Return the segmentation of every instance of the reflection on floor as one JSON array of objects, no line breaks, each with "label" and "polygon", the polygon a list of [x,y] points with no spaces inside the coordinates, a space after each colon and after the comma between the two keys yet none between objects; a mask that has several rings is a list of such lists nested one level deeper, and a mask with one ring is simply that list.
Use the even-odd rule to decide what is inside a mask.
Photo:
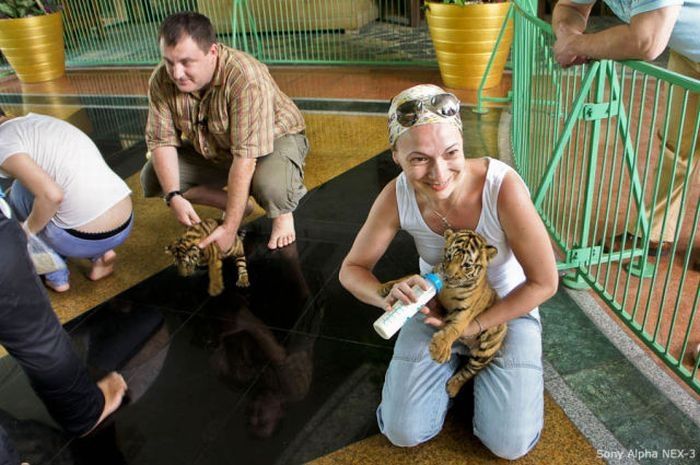
[{"label": "reflection on floor", "polygon": [[[0,358],[0,422],[13,438],[25,461],[33,464],[293,464],[311,462],[319,464],[465,463],[503,463],[488,452],[471,433],[469,392],[458,402],[439,437],[415,449],[392,447],[377,431],[375,412],[393,342],[380,339],[370,328],[378,311],[358,302],[338,285],[337,270],[377,193],[397,172],[384,141],[386,103],[302,100],[312,148],[307,164],[306,183],[311,190],[296,212],[297,244],[272,253],[265,246],[271,223],[265,218],[250,219],[245,228],[251,288],[243,291],[233,287],[236,272],[232,262],[224,265],[226,291],[215,299],[206,295],[207,277],[203,271],[188,279],[178,277],[161,248],[178,231],[160,202],[142,200],[135,175],[143,161],[144,144],[140,132],[146,110],[136,102],[122,101],[119,107],[95,100],[88,108],[56,107],[91,134],[109,162],[134,187],[139,227],[119,252],[121,266],[115,276],[86,288],[75,285],[70,294],[53,300],[63,315],[75,345],[96,377],[112,369],[121,370],[130,385],[129,402],[92,436],[74,440],[60,432],[30,388],[25,377],[9,357]],[[518,463],[531,464],[601,463],[606,454],[658,452],[659,460],[632,455],[614,463],[670,463],[661,458],[662,450],[694,450],[700,442],[698,425],[656,389],[599,331],[566,292],[562,291],[542,308],[547,394],[545,431],[536,449]],[[464,110],[466,152],[474,156],[496,156],[500,110],[481,116]],[[417,254],[408,237],[400,233],[376,269],[379,278],[388,279],[416,271]],[[0,95],[0,101],[21,112],[14,95]],[[674,464],[695,463],[689,456],[673,459]]]}]

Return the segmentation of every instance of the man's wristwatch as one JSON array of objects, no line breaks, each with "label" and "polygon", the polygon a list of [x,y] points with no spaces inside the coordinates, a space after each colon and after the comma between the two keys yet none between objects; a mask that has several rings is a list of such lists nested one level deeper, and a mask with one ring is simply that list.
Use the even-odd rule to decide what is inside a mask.
[{"label": "man's wristwatch", "polygon": [[164,196],[164,200],[167,206],[170,206],[170,203],[173,197],[178,196],[182,196],[182,194],[179,190],[176,190],[169,192]]}]

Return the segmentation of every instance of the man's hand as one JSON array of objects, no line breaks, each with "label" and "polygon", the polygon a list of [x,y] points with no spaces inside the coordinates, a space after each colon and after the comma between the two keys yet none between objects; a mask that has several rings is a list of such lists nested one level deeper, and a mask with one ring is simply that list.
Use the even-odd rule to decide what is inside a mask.
[{"label": "man's hand", "polygon": [[181,195],[175,195],[170,201],[170,205],[169,207],[179,222],[186,226],[191,226],[200,223],[201,221],[191,203]]},{"label": "man's hand", "polygon": [[214,230],[210,235],[200,241],[199,246],[200,249],[205,249],[210,243],[216,243],[220,250],[224,253],[231,249],[235,241],[237,231],[230,231],[222,225]]},{"label": "man's hand", "polygon": [[556,60],[562,67],[567,68],[571,66],[587,63],[589,59],[576,53],[576,43],[583,38],[583,34],[575,32],[569,32],[565,34],[560,33],[553,47],[554,54]]}]

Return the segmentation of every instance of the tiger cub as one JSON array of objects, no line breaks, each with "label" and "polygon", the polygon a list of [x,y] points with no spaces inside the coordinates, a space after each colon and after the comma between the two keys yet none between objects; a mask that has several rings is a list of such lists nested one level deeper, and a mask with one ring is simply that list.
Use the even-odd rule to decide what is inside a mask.
[{"label": "tiger cub", "polygon": [[225,253],[221,253],[215,242],[203,249],[198,248],[200,240],[212,233],[223,221],[212,218],[208,218],[198,224],[188,227],[182,236],[166,247],[166,253],[172,255],[179,274],[186,277],[192,275],[198,266],[208,265],[209,279],[208,293],[212,296],[220,295],[224,288],[222,270],[222,259],[235,256],[238,274],[237,287],[246,287],[250,286],[243,244],[243,234],[239,232],[231,249]]},{"label": "tiger cub", "polygon": [[[429,349],[433,359],[442,364],[450,359],[452,344],[458,339],[474,318],[487,309],[497,300],[496,291],[488,284],[486,271],[488,263],[497,253],[497,249],[487,244],[484,238],[476,232],[467,229],[455,231],[449,229],[443,232],[446,240],[442,262],[435,267],[435,271],[442,276],[443,287],[437,296],[446,313],[445,326],[433,335]],[[471,350],[469,360],[448,380],[447,389],[450,397],[455,397],[463,385],[489,363],[500,348],[505,337],[507,329],[505,323],[486,330],[477,336],[478,344]]]}]

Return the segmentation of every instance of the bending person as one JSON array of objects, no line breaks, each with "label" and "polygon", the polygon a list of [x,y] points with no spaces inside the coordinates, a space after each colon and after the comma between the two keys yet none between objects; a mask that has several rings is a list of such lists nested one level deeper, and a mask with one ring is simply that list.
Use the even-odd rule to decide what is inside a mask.
[{"label": "bending person", "polygon": [[[87,258],[92,259],[92,267],[88,274],[88,279],[97,280],[112,274],[116,255],[113,249],[125,241],[131,231],[133,220],[130,190],[123,180],[108,167],[98,149],[89,137],[77,128],[56,118],[34,114],[12,118],[0,110],[0,177],[14,178],[8,198],[14,214],[28,234],[35,234],[62,257]],[[56,292],[69,290],[69,271],[65,268],[43,276],[45,284]]]},{"label": "bending person", "polygon": [[444,364],[434,362],[428,351],[431,336],[444,324],[438,313],[425,308],[404,325],[399,334],[385,380],[377,416],[381,432],[395,445],[409,447],[429,440],[440,432],[450,403],[445,384],[458,368],[460,355],[468,353],[468,346],[481,331],[503,323],[508,323],[507,337],[496,357],[474,380],[474,434],[497,456],[513,460],[529,452],[539,439],[543,423],[543,372],[541,358],[541,329],[538,306],[556,292],[558,279],[553,252],[545,229],[530,200],[527,188],[517,174],[504,163],[491,158],[465,159],[458,99],[434,85],[419,85],[403,91],[392,100],[389,112],[389,137],[394,161],[401,167],[402,173],[381,191],[340,269],[341,284],[360,300],[386,311],[399,299],[405,302],[416,301],[410,287],[417,284],[427,289],[427,285],[421,276],[414,276],[395,284],[387,298],[379,297],[380,283],[372,271],[399,230],[404,230],[413,236],[420,258],[421,273],[426,273],[441,260],[445,229],[474,229],[499,251],[489,265],[487,277],[501,299],[479,316],[480,325],[473,321],[453,348],[450,360]]},{"label": "bending person", "polygon": [[[0,269],[0,343],[19,364],[27,375],[35,391],[57,423],[69,433],[80,436],[88,433],[119,407],[126,390],[126,383],[119,373],[113,372],[96,383],[91,380],[85,367],[74,351],[70,339],[60,324],[49,302],[47,294],[36,274],[28,255],[26,235],[16,221],[9,219],[0,210],[0,261],[3,265]],[[11,444],[2,444],[8,440],[0,430],[0,458],[4,453],[12,457],[13,448]]]}]

